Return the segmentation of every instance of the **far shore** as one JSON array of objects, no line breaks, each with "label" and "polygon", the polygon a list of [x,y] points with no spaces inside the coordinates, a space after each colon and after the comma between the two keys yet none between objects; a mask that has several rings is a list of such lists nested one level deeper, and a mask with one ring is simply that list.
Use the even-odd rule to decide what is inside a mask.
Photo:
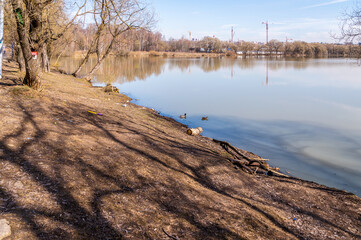
[{"label": "far shore", "polygon": [[[274,53],[270,54],[266,53],[259,53],[241,54],[230,51],[224,53],[202,52],[173,52],[151,51],[130,51],[132,52],[118,53],[114,52],[110,54],[113,56],[117,56],[122,57],[120,56],[141,57],[155,57],[178,58],[210,58],[229,57],[233,58],[242,57],[281,57],[312,58],[316,56],[296,55],[287,55],[287,56],[282,53]],[[64,54],[63,56],[70,57],[78,58],[82,58],[86,55],[87,51],[78,51],[71,53],[71,55]],[[339,54],[331,54],[320,57],[329,58],[356,58],[356,57],[337,55]],[[95,53],[91,55],[95,55]],[[319,56],[315,58],[319,58]]]},{"label": "far shore", "polygon": [[[143,57],[147,57],[151,56],[156,57],[166,57],[187,58],[192,58],[211,57],[209,58],[225,56],[227,55],[224,53],[211,53],[183,52],[164,52],[148,51],[150,52],[144,51],[131,51],[133,52],[129,52],[120,54],[112,53],[113,56],[122,56]],[[85,56],[86,52],[84,51],[75,51],[71,56],[76,58],[78,57],[80,58]]]}]

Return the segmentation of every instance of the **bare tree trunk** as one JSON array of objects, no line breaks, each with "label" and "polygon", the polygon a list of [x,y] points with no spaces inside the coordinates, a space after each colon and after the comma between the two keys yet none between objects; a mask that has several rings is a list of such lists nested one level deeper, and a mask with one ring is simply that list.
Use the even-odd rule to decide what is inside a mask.
[{"label": "bare tree trunk", "polygon": [[56,60],[54,64],[57,68],[58,64],[59,60],[64,53],[67,49],[65,47],[62,52],[58,55]]},{"label": "bare tree trunk", "polygon": [[98,61],[99,63],[99,40],[101,33],[103,30],[104,26],[102,24],[98,29],[95,37],[92,42],[88,51],[85,57],[82,61],[78,68],[74,72],[72,75],[76,77],[77,77],[79,73],[84,66],[88,61],[89,58],[91,54],[93,45],[96,44],[97,48]]},{"label": "bare tree trunk", "polygon": [[78,75],[81,70],[87,62],[90,56],[90,52],[91,50],[89,49],[85,57],[82,61],[78,68],[74,72],[72,75],[76,77],[78,77]]},{"label": "bare tree trunk", "polygon": [[24,59],[21,48],[20,48],[17,44],[14,48],[16,59],[17,62],[19,66],[19,68],[21,72],[25,71],[25,64]]},{"label": "bare tree trunk", "polygon": [[[23,83],[31,87],[32,88],[37,89],[40,87],[41,83],[39,78],[38,77],[38,64],[37,59],[33,59],[31,51],[31,48],[29,40],[29,36],[28,36],[25,23],[21,20],[17,18],[17,32],[19,37],[19,41],[23,55],[25,63],[25,68],[26,74]],[[14,0],[12,3],[13,10],[15,13],[20,9],[20,5],[18,1]]]},{"label": "bare tree trunk", "polygon": [[50,64],[48,52],[48,46],[46,42],[42,47],[41,52],[41,67],[43,72],[50,72]]},{"label": "bare tree trunk", "polygon": [[98,60],[94,67],[92,69],[85,77],[86,80],[90,81],[92,78],[94,74],[99,68],[104,59],[110,54],[111,50],[116,39],[115,37],[114,37],[109,45],[106,50],[106,51],[103,56],[98,56]]},{"label": "bare tree trunk", "polygon": [[38,76],[38,72],[39,68],[38,61],[34,59],[30,59],[32,60],[26,61],[25,59],[26,73],[23,83],[34,89],[39,89],[41,86],[41,82],[39,77]]}]

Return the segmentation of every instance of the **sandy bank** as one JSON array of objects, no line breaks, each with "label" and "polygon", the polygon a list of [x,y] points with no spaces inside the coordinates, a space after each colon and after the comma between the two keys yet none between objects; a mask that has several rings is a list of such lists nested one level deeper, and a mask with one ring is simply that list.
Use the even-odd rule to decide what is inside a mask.
[{"label": "sandy bank", "polygon": [[[311,239],[361,239],[361,199],[353,194],[301,180],[272,177],[261,175],[250,175],[236,169],[227,159],[229,155],[217,144],[210,139],[200,136],[191,137],[186,134],[186,127],[172,119],[160,116],[153,111],[127,102],[129,97],[113,93],[106,93],[82,80],[56,73],[42,74],[43,87],[40,93],[19,85],[17,67],[13,64],[5,64],[5,78],[0,83],[0,219],[7,219],[13,234],[7,239]],[[103,114],[97,116],[89,111]]]}]

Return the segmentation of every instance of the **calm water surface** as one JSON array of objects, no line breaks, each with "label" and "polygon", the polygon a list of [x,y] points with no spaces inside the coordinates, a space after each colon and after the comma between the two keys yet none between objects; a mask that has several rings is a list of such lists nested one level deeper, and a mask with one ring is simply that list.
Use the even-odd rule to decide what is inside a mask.
[{"label": "calm water surface", "polygon": [[[265,158],[271,159],[271,163],[294,176],[353,192],[361,197],[361,67],[356,60],[348,59],[240,59],[232,59],[228,58],[216,59],[200,58],[196,59],[146,58],[108,58],[92,81],[97,85],[112,83],[124,93],[135,99],[137,104],[157,109],[164,115],[171,116],[192,127],[204,127],[204,136],[225,140],[239,147],[255,153]],[[77,60],[70,58],[64,58],[61,63],[65,71],[72,71],[77,64]],[[187,120],[178,119],[179,115],[187,113]],[[208,116],[210,121],[201,121],[202,116]]]}]

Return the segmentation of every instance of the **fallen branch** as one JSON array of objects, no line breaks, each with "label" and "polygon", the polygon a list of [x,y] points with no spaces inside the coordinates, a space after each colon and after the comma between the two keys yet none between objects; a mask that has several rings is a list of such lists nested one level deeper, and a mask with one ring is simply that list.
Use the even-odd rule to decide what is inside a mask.
[{"label": "fallen branch", "polygon": [[[280,177],[283,177],[287,178],[291,177],[285,174],[283,174],[273,170],[270,170],[269,172],[269,176],[270,175],[274,174],[273,175]],[[270,173],[273,173],[271,174]]]},{"label": "fallen branch", "polygon": [[237,149],[233,146],[227,142],[223,141],[218,141],[220,140],[213,139],[214,142],[218,143],[223,147],[225,146],[230,148],[235,152],[244,158],[250,161],[260,161],[258,160],[265,161],[269,161],[269,159],[257,158],[253,158],[249,157],[242,153]]},{"label": "fallen branch", "polygon": [[175,237],[169,234],[162,228],[162,231],[170,238],[174,240],[179,240],[179,239],[176,235]]},{"label": "fallen branch", "polygon": [[244,170],[248,173],[252,174],[253,172],[254,171],[250,168],[244,163],[243,163],[239,160],[232,159],[228,158],[229,161],[234,165],[238,167],[239,167]]},{"label": "fallen branch", "polygon": [[227,158],[231,163],[240,168],[244,171],[250,174],[256,174],[256,173],[269,175],[270,176],[288,177],[290,176],[280,173],[279,172],[279,168],[271,168],[267,162],[265,161],[269,161],[269,159],[257,158],[255,158],[247,156],[241,152],[236,148],[229,143],[224,141],[220,141],[215,139],[213,139],[213,141],[220,144],[234,159]]}]

